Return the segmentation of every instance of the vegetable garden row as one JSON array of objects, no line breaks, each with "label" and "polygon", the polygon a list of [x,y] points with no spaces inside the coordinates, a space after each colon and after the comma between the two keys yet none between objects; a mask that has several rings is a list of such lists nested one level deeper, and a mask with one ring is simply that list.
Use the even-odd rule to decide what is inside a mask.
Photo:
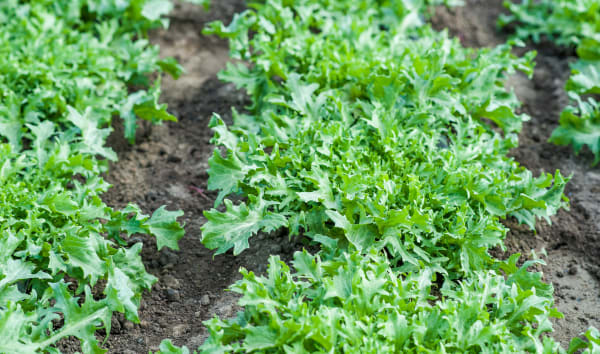
[{"label": "vegetable garden row", "polygon": [[113,115],[124,119],[126,137],[133,142],[137,117],[153,121],[175,120],[158,101],[161,80],[149,80],[150,74],[165,72],[178,77],[181,67],[173,59],[159,60],[159,48],[150,45],[146,38],[147,31],[165,23],[160,17],[169,10],[169,1],[106,2],[89,0],[41,1],[6,0],[0,4],[0,201],[0,353],[57,352],[51,346],[61,339],[71,336],[79,338],[83,352],[102,352],[95,333],[100,329],[110,332],[112,313],[121,311],[129,321],[138,321],[137,313],[142,293],[157,280],[147,273],[140,258],[141,242],[128,248],[124,238],[137,232],[155,236],[159,247],[177,248],[177,242],[184,234],[176,219],[181,213],[158,209],[151,217],[144,214],[133,204],[122,210],[114,210],[103,203],[100,196],[110,186],[100,177],[116,154],[106,144]]},{"label": "vegetable garden row", "polygon": [[[553,287],[542,281],[542,274],[531,269],[542,260],[520,261],[519,253],[502,260],[490,255],[490,249],[501,247],[508,230],[500,221],[512,217],[534,230],[537,219],[547,219],[569,205],[563,191],[568,180],[558,172],[535,177],[506,154],[518,144],[518,135],[529,116],[518,113],[520,103],[513,92],[505,89],[506,79],[517,71],[532,75],[535,52],[518,58],[511,50],[522,43],[516,39],[492,49],[465,49],[458,40],[433,30],[425,21],[432,4],[457,5],[451,0],[270,0],[253,2],[228,25],[214,21],[204,32],[229,39],[232,63],[218,77],[245,90],[252,101],[244,112],[233,111],[233,124],[228,126],[216,113],[210,123],[217,148],[209,162],[208,188],[219,193],[202,229],[202,243],[217,254],[244,252],[255,234],[285,229],[290,238],[303,238],[317,252],[299,251],[290,266],[273,255],[265,276],[242,270],[243,279],[232,286],[245,310],[235,318],[215,318],[205,323],[210,333],[199,352],[340,352],[373,353],[396,352],[575,352],[600,353],[600,333],[593,327],[564,349],[552,337],[551,318],[563,316],[554,308]],[[159,101],[161,72],[179,76],[183,69],[172,59],[158,59],[158,48],[147,41],[148,29],[166,25],[171,3],[165,0],[115,1],[9,0],[0,5],[0,143],[0,322],[0,353],[58,352],[55,345],[61,338],[78,337],[84,352],[102,352],[96,331],[110,332],[112,313],[122,312],[128,320],[137,322],[141,296],[157,279],[146,272],[140,257],[141,244],[127,246],[132,234],[154,235],[158,246],[176,249],[184,230],[175,219],[182,214],[161,208],[148,217],[135,204],[118,211],[105,205],[100,196],[110,187],[100,176],[117,156],[106,144],[113,116],[122,117],[127,138],[134,143],[137,118],[158,122],[175,119]],[[544,35],[566,45],[576,45],[580,59],[567,86],[572,100],[551,140],[559,144],[572,144],[577,152],[585,145],[600,159],[600,65],[600,1],[546,1],[509,5],[511,15],[500,18],[501,25],[516,24],[518,37],[538,39]],[[188,353],[165,339],[160,348],[163,353]]]},{"label": "vegetable garden row", "polygon": [[[235,319],[209,321],[210,337],[202,349],[208,352],[256,350],[374,352],[448,351],[505,352],[556,352],[563,349],[543,334],[551,330],[549,317],[561,315],[552,309],[552,287],[540,281],[541,274],[528,271],[534,260],[517,267],[518,254],[504,261],[492,258],[487,250],[500,244],[507,231],[498,219],[512,216],[533,228],[536,218],[547,218],[566,204],[563,194],[565,179],[558,173],[535,178],[505,154],[515,146],[524,116],[514,113],[520,102],[504,88],[505,76],[519,70],[531,74],[531,53],[520,59],[511,55],[511,43],[489,50],[466,49],[443,33],[436,33],[420,21],[425,5],[395,1],[364,1],[344,2],[265,2],[238,16],[228,27],[214,23],[208,31],[230,39],[232,57],[252,63],[251,68],[231,65],[220,77],[246,89],[253,100],[248,114],[234,114],[234,125],[228,129],[216,116],[212,122],[216,142],[227,154],[216,153],[211,162],[209,186],[221,191],[216,204],[232,193],[242,193],[248,200],[235,205],[225,199],[226,211],[209,211],[203,231],[203,243],[220,253],[232,248],[235,255],[248,247],[248,238],[256,232],[288,227],[291,236],[301,233],[322,246],[319,253],[297,252],[291,269],[276,257],[271,258],[267,278],[248,273],[232,288],[241,294],[245,312]],[[590,329],[588,351],[599,351],[597,330]],[[572,352],[588,345],[576,339],[568,350]]]}]

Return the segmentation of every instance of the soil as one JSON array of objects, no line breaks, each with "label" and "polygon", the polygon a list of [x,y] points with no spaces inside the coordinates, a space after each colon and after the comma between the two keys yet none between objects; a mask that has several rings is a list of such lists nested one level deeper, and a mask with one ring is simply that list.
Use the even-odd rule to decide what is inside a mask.
[{"label": "soil", "polygon": [[[226,42],[202,35],[201,30],[208,22],[219,19],[228,23],[234,14],[243,10],[243,0],[214,1],[210,13],[190,4],[178,4],[172,15],[170,28],[152,33],[152,42],[161,45],[162,56],[175,56],[188,72],[177,81],[165,78],[163,82],[163,100],[180,122],[155,126],[142,125],[136,145],[131,146],[122,139],[121,127],[116,126],[109,143],[119,154],[119,162],[113,165],[107,179],[114,186],[103,198],[112,207],[123,207],[130,202],[137,203],[147,214],[165,204],[169,210],[183,209],[186,235],[180,243],[180,251],[157,250],[153,239],[135,239],[144,243],[143,258],[148,271],[159,278],[159,282],[143,298],[139,324],[133,324],[115,316],[106,347],[112,353],[139,353],[157,350],[162,339],[171,338],[176,344],[196,348],[208,337],[202,322],[216,316],[233,317],[238,310],[236,294],[223,290],[240,278],[238,270],[241,266],[259,273],[264,272],[269,254],[278,254],[286,261],[299,246],[286,238],[261,235],[251,239],[251,248],[237,257],[227,254],[216,257],[200,243],[201,227],[205,221],[202,212],[212,207],[217,194],[206,191],[208,160],[215,148],[209,143],[212,133],[207,125],[214,111],[227,121],[231,119],[231,106],[241,110],[247,102],[245,95],[230,85],[221,83],[216,76],[229,59]],[[509,81],[523,103],[523,110],[533,118],[524,125],[520,147],[513,151],[513,157],[537,175],[560,169],[564,175],[573,175],[566,192],[571,200],[571,211],[562,211],[552,219],[552,225],[541,221],[535,233],[509,219],[506,224],[511,230],[506,241],[508,253],[518,252],[530,256],[533,250],[548,263],[542,269],[546,281],[554,285],[557,308],[565,314],[565,318],[555,321],[555,337],[565,345],[591,325],[600,326],[600,167],[590,168],[591,156],[585,153],[576,158],[569,149],[546,143],[557,123],[559,114],[567,102],[563,87],[569,73],[568,64],[574,53],[547,44],[526,48],[538,50],[536,73],[532,81],[519,75]],[[495,22],[502,9],[502,0],[468,0],[466,7],[454,9],[439,8],[431,21],[437,29],[448,28],[450,34],[459,37],[465,46],[488,47],[505,42],[508,36],[496,30]],[[79,350],[74,342],[62,345],[64,352]]]}]

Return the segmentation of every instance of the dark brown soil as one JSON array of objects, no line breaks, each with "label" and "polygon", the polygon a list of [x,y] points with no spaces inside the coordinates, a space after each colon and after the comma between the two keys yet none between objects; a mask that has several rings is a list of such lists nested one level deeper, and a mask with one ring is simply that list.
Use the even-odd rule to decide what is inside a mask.
[{"label": "dark brown soil", "polygon": [[[227,43],[216,39],[203,36],[200,32],[208,21],[219,19],[227,21],[243,8],[243,0],[214,1],[210,12],[206,13],[195,6],[179,4],[172,16],[171,28],[167,31],[157,31],[152,36],[153,42],[160,45],[164,56],[175,56],[188,71],[178,82],[168,79],[163,80],[163,99],[181,122],[152,127],[144,126],[135,147],[119,138],[119,128],[111,138],[111,144],[119,154],[120,161],[113,165],[107,179],[115,186],[103,197],[110,206],[122,207],[131,202],[138,203],[148,214],[163,204],[170,210],[180,209],[185,211],[186,235],[180,244],[181,251],[157,251],[154,240],[144,239],[143,258],[148,270],[160,279],[152,292],[145,294],[140,314],[141,324],[133,324],[116,317],[106,345],[111,353],[139,353],[157,350],[161,339],[170,338],[177,344],[197,348],[207,336],[202,322],[216,315],[227,317],[238,311],[235,294],[223,291],[240,277],[238,270],[241,266],[260,272],[264,271],[268,254],[280,254],[286,260],[297,246],[288,242],[287,238],[262,235],[253,239],[252,247],[237,257],[228,254],[216,257],[199,242],[201,225],[205,222],[202,212],[211,208],[216,195],[206,191],[208,160],[213,150],[210,141],[212,133],[207,126],[213,111],[230,120],[230,107],[242,108],[246,102],[244,94],[217,80],[216,74],[228,60]],[[568,75],[568,54],[552,46],[534,48],[539,51],[537,69],[533,82],[522,76],[515,76],[510,82],[524,103],[524,109],[533,119],[525,125],[519,148],[514,151],[514,157],[537,174],[559,169],[566,175],[574,174],[566,192],[571,200],[571,210],[559,212],[551,226],[541,221],[536,234],[507,220],[512,230],[506,242],[510,252],[520,252],[529,256],[533,249],[540,256],[545,249],[547,265],[543,269],[546,280],[555,285],[557,306],[565,315],[565,319],[555,321],[556,338],[565,343],[591,325],[600,327],[600,262],[600,168],[589,168],[591,160],[589,155],[575,157],[568,148],[557,147],[546,142],[557,123],[559,113],[567,101],[562,88]],[[452,10],[440,9],[432,21],[437,29],[447,28],[469,47],[491,46],[504,42],[507,36],[496,31],[495,22],[501,10],[501,0],[470,0],[466,7]]]},{"label": "dark brown soil", "polygon": [[179,122],[155,126],[143,125],[136,145],[130,146],[123,138],[118,126],[109,142],[119,155],[119,162],[113,165],[107,179],[114,187],[104,196],[104,200],[113,207],[123,207],[130,202],[137,203],[148,214],[164,204],[170,210],[183,210],[186,215],[179,220],[185,223],[186,235],[180,243],[180,251],[163,250],[157,253],[155,240],[144,239],[143,259],[149,272],[160,279],[151,292],[144,296],[139,326],[119,319],[108,340],[107,347],[111,353],[140,353],[156,350],[163,339],[171,338],[176,344],[196,348],[203,342],[207,334],[201,323],[217,315],[224,317],[235,316],[237,311],[235,294],[223,291],[240,277],[239,270],[241,266],[256,272],[264,272],[269,254],[281,254],[283,259],[288,259],[295,247],[284,236],[274,239],[267,235],[261,235],[251,240],[251,248],[237,257],[229,254],[213,257],[213,252],[203,247],[200,242],[200,228],[205,222],[202,212],[212,207],[217,194],[206,191],[208,160],[215,148],[209,143],[212,136],[208,123],[213,112],[220,114],[227,122],[231,120],[231,106],[241,110],[247,102],[244,94],[235,90],[234,86],[221,83],[216,77],[217,72],[225,67],[228,57],[227,43],[212,37],[204,37],[200,32],[208,22],[219,19],[228,22],[234,14],[243,10],[243,1],[215,1],[209,13],[189,4],[178,4],[173,14],[170,30],[153,32],[152,41],[161,46],[162,55],[176,57],[188,72],[177,81],[164,78],[162,100],[168,104],[170,112],[179,118]]}]

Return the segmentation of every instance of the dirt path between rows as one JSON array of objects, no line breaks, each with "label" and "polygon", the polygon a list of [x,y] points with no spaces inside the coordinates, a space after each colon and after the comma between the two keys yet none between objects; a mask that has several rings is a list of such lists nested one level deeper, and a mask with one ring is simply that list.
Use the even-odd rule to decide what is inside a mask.
[{"label": "dirt path between rows", "polygon": [[[264,235],[253,239],[252,247],[237,257],[226,255],[216,257],[199,242],[201,224],[205,222],[201,212],[212,207],[216,194],[206,191],[208,160],[213,151],[210,141],[212,133],[207,126],[213,111],[230,120],[230,107],[243,107],[246,102],[244,94],[218,81],[216,74],[228,60],[227,44],[223,41],[202,36],[200,32],[207,22],[217,19],[229,21],[235,13],[243,10],[243,0],[215,1],[209,14],[192,5],[176,5],[169,31],[157,31],[152,36],[153,43],[160,44],[163,56],[175,56],[188,71],[178,82],[168,79],[163,81],[163,100],[181,122],[154,127],[144,126],[134,147],[120,138],[118,129],[110,140],[111,146],[118,152],[120,161],[112,166],[108,181],[115,186],[104,197],[108,205],[121,208],[129,202],[137,202],[148,214],[163,204],[171,210],[180,209],[185,211],[186,234],[178,252],[165,251],[157,252],[153,240],[144,239],[143,257],[148,270],[160,279],[151,293],[145,294],[140,314],[141,324],[131,324],[116,316],[107,346],[111,353],[141,353],[157,349],[161,339],[170,338],[177,344],[197,348],[208,335],[201,322],[215,316],[233,316],[238,311],[235,294],[222,291],[240,277],[238,270],[240,266],[259,272],[265,271],[268,254],[280,254],[287,260],[298,245],[288,243],[286,236],[272,239]],[[537,174],[561,169],[565,175],[575,174],[567,190],[571,203],[571,212],[561,211],[551,225],[541,222],[536,235],[510,221],[506,223],[512,230],[506,242],[510,252],[529,254],[532,248],[539,254],[546,249],[548,266],[543,269],[546,280],[555,285],[557,306],[565,315],[565,319],[556,321],[556,338],[564,343],[591,325],[600,326],[600,292],[598,259],[600,255],[600,168],[589,168],[590,156],[574,157],[569,149],[557,147],[546,142],[566,101],[562,87],[567,77],[569,54],[550,46],[539,48],[538,67],[533,82],[519,76],[512,80],[518,95],[525,102],[524,109],[533,119],[525,125],[520,147],[514,151],[514,157]],[[447,28],[467,45],[475,47],[496,45],[506,40],[506,36],[495,31],[495,21],[501,9],[501,0],[471,0],[466,7],[453,10],[439,9],[433,22],[437,29]]]}]

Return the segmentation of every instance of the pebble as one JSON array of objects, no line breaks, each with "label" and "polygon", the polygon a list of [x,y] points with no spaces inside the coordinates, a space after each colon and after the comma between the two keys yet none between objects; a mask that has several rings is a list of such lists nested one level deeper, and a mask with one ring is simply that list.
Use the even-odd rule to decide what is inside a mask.
[{"label": "pebble", "polygon": [[142,320],[140,323],[140,327],[144,328],[148,328],[150,324],[148,321]]},{"label": "pebble", "polygon": [[201,305],[206,306],[210,304],[210,299],[208,295],[206,294],[201,297]]},{"label": "pebble", "polygon": [[126,329],[124,330],[130,331],[134,329],[134,323],[133,323],[130,321],[126,321],[123,326]]},{"label": "pebble", "polygon": [[560,278],[561,278],[565,275],[564,274],[562,271],[558,270],[557,272],[556,270],[556,276]]},{"label": "pebble", "polygon": [[574,265],[569,268],[568,273],[571,275],[576,275],[578,271],[577,267]]},{"label": "pebble", "polygon": [[168,288],[176,289],[180,289],[181,287],[180,281],[173,276],[171,275],[167,275],[162,279],[162,283]]},{"label": "pebble", "polygon": [[161,328],[166,328],[168,325],[167,321],[165,320],[167,319],[162,318],[158,320],[158,323]]},{"label": "pebble", "polygon": [[198,335],[198,336],[191,337],[188,341],[188,347],[193,348],[197,348],[201,346],[204,342],[205,338],[205,336]]},{"label": "pebble", "polygon": [[172,332],[174,337],[180,337],[184,335],[188,330],[188,327],[184,324],[174,325]]},{"label": "pebble", "polygon": [[217,310],[217,313],[221,316],[230,316],[233,314],[234,310],[232,305],[225,305],[223,306]]},{"label": "pebble", "polygon": [[158,261],[160,265],[164,267],[165,266],[171,264],[177,264],[179,258],[177,254],[171,251],[167,250],[162,250]]},{"label": "pebble", "polygon": [[165,265],[162,270],[161,273],[163,275],[165,275],[169,273],[175,266],[173,263],[168,263],[170,264]]},{"label": "pebble", "polygon": [[171,288],[168,288],[166,291],[166,295],[168,300],[172,302],[175,302],[180,300],[180,295],[179,291],[176,290]]},{"label": "pebble", "polygon": [[175,155],[169,155],[167,159],[167,162],[172,163],[178,163],[182,161],[183,160],[179,157]]},{"label": "pebble", "polygon": [[124,349],[126,350],[122,351],[122,354],[137,354],[136,352],[130,349]]}]

